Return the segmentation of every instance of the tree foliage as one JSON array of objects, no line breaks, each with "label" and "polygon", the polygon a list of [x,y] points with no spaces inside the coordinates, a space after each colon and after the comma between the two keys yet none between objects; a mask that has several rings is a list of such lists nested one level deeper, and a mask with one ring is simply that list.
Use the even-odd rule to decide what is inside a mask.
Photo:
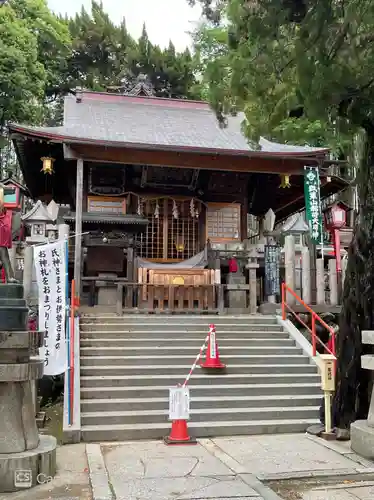
[{"label": "tree foliage", "polygon": [[9,121],[39,125],[56,125],[62,122],[63,96],[79,87],[99,91],[114,89],[127,92],[136,84],[138,76],[143,74],[152,85],[157,96],[180,98],[200,98],[200,88],[195,79],[195,63],[189,51],[178,53],[172,43],[164,49],[152,44],[144,26],[142,35],[138,41],[134,40],[128,32],[124,18],[118,25],[109,18],[101,3],[93,1],[90,14],[84,8],[73,18],[63,18],[51,12],[47,5],[47,0],[9,0],[0,10],[0,177],[14,159],[6,133],[6,126]]},{"label": "tree foliage", "polygon": [[[215,82],[207,88],[219,115],[239,108],[245,111],[247,118],[247,136],[255,141],[262,134],[274,139],[311,144],[328,144],[340,155],[357,132],[363,130],[366,139],[363,158],[359,171],[358,183],[360,211],[349,252],[338,341],[338,376],[336,396],[337,423],[340,428],[348,429],[351,422],[368,414],[368,374],[360,368],[360,357],[362,353],[361,330],[374,330],[374,194],[374,79],[372,70],[374,63],[374,3],[370,0],[324,0],[317,2],[302,0],[227,0],[218,24],[215,16],[200,29],[199,36],[213,35],[215,49],[219,48],[219,42],[225,34],[227,42],[214,61],[210,60],[205,66],[207,82]],[[215,72],[223,74],[222,84],[216,87],[217,78],[212,78]],[[216,2],[200,0],[206,8]]]},{"label": "tree foliage", "polygon": [[94,1],[92,5],[92,14],[87,13],[84,8],[69,23],[70,32],[73,42],[73,56],[70,62],[71,73],[77,84],[85,88],[101,91],[106,91],[108,87],[128,89],[134,86],[139,75],[145,75],[153,87],[157,96],[165,97],[186,98],[197,97],[194,87],[195,83],[193,60],[187,48],[183,53],[177,53],[174,46],[171,42],[166,49],[162,49],[150,41],[144,25],[141,36],[137,42],[129,35],[124,19],[118,26],[111,21],[102,4]]}]

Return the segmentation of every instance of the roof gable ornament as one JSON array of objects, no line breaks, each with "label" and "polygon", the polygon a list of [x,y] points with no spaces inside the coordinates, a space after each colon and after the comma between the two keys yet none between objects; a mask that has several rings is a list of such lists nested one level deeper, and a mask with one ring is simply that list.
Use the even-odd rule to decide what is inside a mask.
[{"label": "roof gable ornament", "polygon": [[146,75],[142,73],[138,75],[136,83],[132,89],[131,88],[127,94],[127,95],[136,96],[142,96],[151,97],[155,95],[154,89],[152,85]]},{"label": "roof gable ornament", "polygon": [[35,204],[26,214],[22,216],[22,220],[26,223],[30,224],[36,222],[45,222],[52,223],[53,220],[48,210],[40,199]]}]

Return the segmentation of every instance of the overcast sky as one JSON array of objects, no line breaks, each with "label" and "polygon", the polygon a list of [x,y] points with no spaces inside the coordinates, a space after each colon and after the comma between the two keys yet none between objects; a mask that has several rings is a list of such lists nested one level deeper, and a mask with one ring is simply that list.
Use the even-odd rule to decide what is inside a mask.
[{"label": "overcast sky", "polygon": [[[192,30],[193,24],[199,19],[200,13],[200,8],[196,7],[192,8],[188,6],[187,0],[103,0],[104,8],[114,22],[119,23],[125,16],[127,28],[131,35],[137,39],[141,33],[143,23],[146,23],[147,31],[151,42],[164,47],[168,45],[170,38],[179,51],[183,51],[186,46],[191,44],[190,36],[186,32]],[[91,0],[47,0],[51,9],[58,13],[73,15],[80,10],[83,4],[88,11],[91,5]]]}]

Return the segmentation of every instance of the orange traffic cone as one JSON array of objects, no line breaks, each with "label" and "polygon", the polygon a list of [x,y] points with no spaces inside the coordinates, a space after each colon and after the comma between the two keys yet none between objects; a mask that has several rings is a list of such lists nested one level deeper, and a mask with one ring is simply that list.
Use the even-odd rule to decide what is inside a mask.
[{"label": "orange traffic cone", "polygon": [[203,368],[223,369],[227,366],[221,362],[219,356],[218,345],[216,341],[216,334],[215,325],[209,325],[210,331],[207,350],[205,363],[202,363],[200,366]]},{"label": "orange traffic cone", "polygon": [[187,422],[186,420],[175,420],[172,422],[172,426],[170,435],[164,438],[164,442],[168,445],[183,444],[196,444],[197,442],[195,438],[190,437],[188,433]]}]

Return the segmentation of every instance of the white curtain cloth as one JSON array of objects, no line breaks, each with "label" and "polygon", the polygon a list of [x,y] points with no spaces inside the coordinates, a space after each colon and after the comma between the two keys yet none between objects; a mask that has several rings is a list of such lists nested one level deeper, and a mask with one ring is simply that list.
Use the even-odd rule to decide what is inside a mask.
[{"label": "white curtain cloth", "polygon": [[139,257],[137,259],[137,268],[155,269],[170,268],[181,269],[196,268],[203,269],[207,264],[207,251],[205,248],[204,250],[187,260],[177,263],[164,263],[166,264],[159,263],[155,263]]}]

